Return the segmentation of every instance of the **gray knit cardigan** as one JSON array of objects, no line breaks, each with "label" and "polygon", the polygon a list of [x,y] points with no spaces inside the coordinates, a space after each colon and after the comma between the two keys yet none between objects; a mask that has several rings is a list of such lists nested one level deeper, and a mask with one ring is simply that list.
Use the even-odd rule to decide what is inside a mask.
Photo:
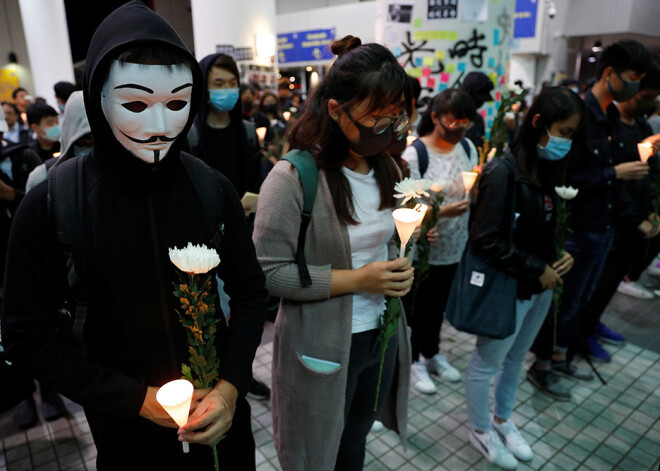
[{"label": "gray knit cardigan", "polygon": [[[351,252],[347,227],[338,221],[324,171],[320,171],[314,208],[306,239],[305,254],[313,284],[309,286],[301,285],[295,258],[302,206],[302,190],[297,172],[288,161],[280,161],[273,168],[261,187],[253,237],[259,261],[266,276],[266,287],[272,295],[283,298],[275,324],[272,366],[272,407],[275,448],[283,471],[334,471],[344,420],[345,394],[347,380],[347,369],[351,344],[352,294],[330,297],[331,269],[351,269]],[[397,432],[405,449],[407,426],[407,409],[411,353],[408,329],[403,315],[398,332],[399,349],[393,385],[387,393],[385,406],[379,418],[387,427]],[[339,363],[342,367],[328,373],[316,371],[301,360],[302,354]],[[391,245],[390,258],[396,258],[397,248]]]}]

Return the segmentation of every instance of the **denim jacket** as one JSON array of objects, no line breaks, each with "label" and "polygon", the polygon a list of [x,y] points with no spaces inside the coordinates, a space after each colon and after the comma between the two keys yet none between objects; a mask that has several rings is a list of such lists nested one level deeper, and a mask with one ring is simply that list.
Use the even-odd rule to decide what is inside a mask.
[{"label": "denim jacket", "polygon": [[617,199],[615,161],[615,146],[622,146],[622,139],[619,133],[621,128],[616,125],[620,118],[618,110],[614,104],[610,104],[605,113],[592,92],[588,91],[585,97],[586,113],[586,128],[577,136],[568,155],[568,183],[580,190],[572,205],[572,217],[571,226],[575,231],[602,232],[613,230],[616,217]]}]

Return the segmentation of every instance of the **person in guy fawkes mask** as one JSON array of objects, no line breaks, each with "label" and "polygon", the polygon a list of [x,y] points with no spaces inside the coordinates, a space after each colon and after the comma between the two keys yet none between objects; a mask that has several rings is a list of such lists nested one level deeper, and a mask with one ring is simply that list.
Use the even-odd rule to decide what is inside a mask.
[{"label": "person in guy fawkes mask", "polygon": [[[217,446],[221,464],[226,469],[255,469],[254,444],[251,431],[249,406],[244,397],[251,380],[251,365],[262,334],[265,310],[264,276],[257,261],[240,201],[231,183],[218,172],[204,166],[218,186],[220,219],[213,228],[187,169],[188,161],[202,162],[179,151],[201,97],[203,80],[198,64],[168,23],[137,0],[120,6],[101,23],[90,43],[83,80],[84,97],[95,146],[89,154],[59,163],[52,169],[58,177],[72,165],[83,169],[84,219],[84,256],[79,273],[88,292],[85,331],[86,354],[65,335],[57,333],[56,312],[69,295],[65,262],[47,208],[48,184],[43,182],[27,193],[12,229],[2,313],[3,342],[9,358],[41,382],[83,406],[97,448],[97,469],[212,469],[214,456],[207,445],[226,435]],[[217,322],[216,346],[220,360],[219,380],[213,389],[195,391],[188,423],[180,429],[155,400],[157,388],[181,376],[181,364],[188,359],[186,332],[177,319],[178,300],[172,294],[177,272],[168,255],[168,248],[208,243],[222,226],[222,240],[213,245],[221,257],[218,272],[232,301],[230,321]],[[192,443],[186,455],[177,441],[177,428],[179,439]]]}]

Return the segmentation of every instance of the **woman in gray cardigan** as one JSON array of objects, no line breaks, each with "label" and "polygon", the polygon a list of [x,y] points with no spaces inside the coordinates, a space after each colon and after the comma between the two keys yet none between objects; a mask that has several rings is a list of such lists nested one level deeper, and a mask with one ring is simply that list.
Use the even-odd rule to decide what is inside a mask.
[{"label": "woman in gray cardigan", "polygon": [[395,206],[394,185],[401,177],[394,160],[384,151],[406,131],[411,104],[406,74],[389,51],[379,44],[361,44],[360,39],[349,36],[334,42],[331,50],[339,56],[320,83],[290,133],[291,148],[311,152],[320,171],[312,218],[305,239],[305,256],[312,282],[311,287],[301,284],[295,258],[304,195],[296,169],[287,161],[277,163],[261,187],[253,237],[270,293],[282,299],[275,326],[273,349],[273,417],[275,445],[282,468],[287,471],[362,470],[368,433],[377,416],[388,427],[398,432],[405,446],[410,358],[409,336],[403,317],[397,334],[388,341],[383,370],[380,399],[374,412],[381,346],[376,340],[378,319],[385,307],[385,296],[401,297],[411,289],[413,271],[408,259],[393,259],[390,243],[395,231],[391,210]]}]

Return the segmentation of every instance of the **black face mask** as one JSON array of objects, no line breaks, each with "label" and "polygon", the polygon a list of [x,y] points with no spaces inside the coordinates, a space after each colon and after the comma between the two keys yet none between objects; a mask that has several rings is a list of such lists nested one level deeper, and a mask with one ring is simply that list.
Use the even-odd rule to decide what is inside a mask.
[{"label": "black face mask", "polygon": [[277,115],[277,105],[273,104],[268,104],[270,105],[265,105],[262,107],[262,111],[267,114]]},{"label": "black face mask", "polygon": [[395,137],[389,146],[387,147],[386,152],[391,155],[397,155],[402,154],[405,149],[407,145],[407,138],[406,140],[407,133],[402,133],[399,139]]},{"label": "black face mask", "polygon": [[[440,128],[436,127],[436,131],[443,140],[453,145],[459,143],[465,136],[465,128],[458,128],[453,130],[446,127],[440,122]],[[442,131],[439,130],[442,129]]]},{"label": "black face mask", "polygon": [[248,113],[252,111],[253,109],[253,102],[250,100],[244,100],[240,103],[242,104],[242,109],[244,113]]},{"label": "black face mask", "polygon": [[369,156],[381,154],[383,152],[389,147],[392,142],[392,125],[388,126],[386,130],[380,134],[374,134],[372,127],[367,127],[352,119],[353,126],[354,124],[359,131],[360,135],[358,142],[354,143],[349,140],[348,143],[350,149],[357,154],[364,156]]}]

